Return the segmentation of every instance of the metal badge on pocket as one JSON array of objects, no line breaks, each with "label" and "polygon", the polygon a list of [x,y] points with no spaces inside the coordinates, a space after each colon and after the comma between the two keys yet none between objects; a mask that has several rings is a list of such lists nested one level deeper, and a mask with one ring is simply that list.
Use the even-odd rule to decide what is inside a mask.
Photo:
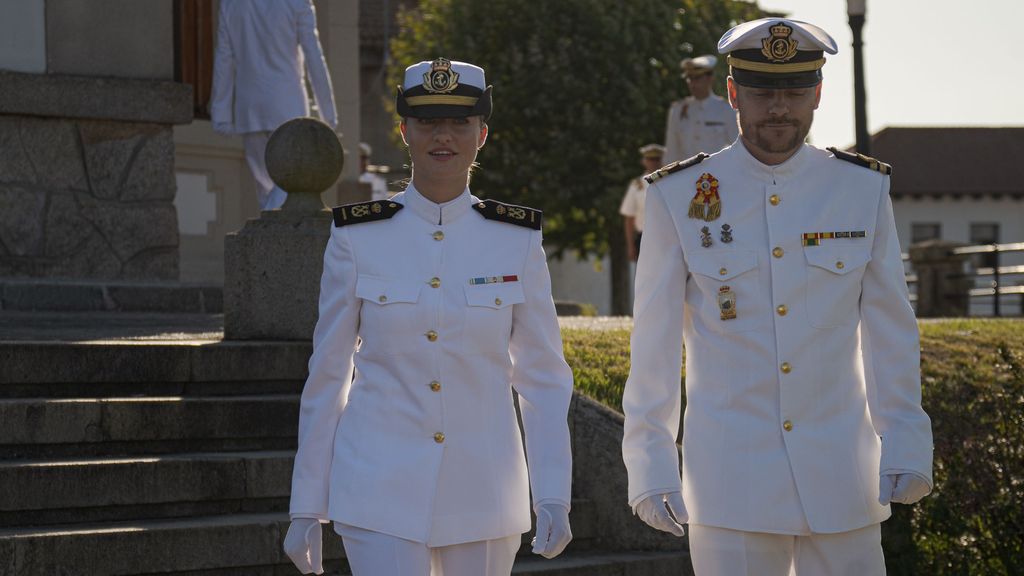
[{"label": "metal badge on pocket", "polygon": [[723,321],[737,318],[736,309],[736,295],[728,285],[723,285],[719,290],[717,297],[718,305],[720,309],[720,317]]}]

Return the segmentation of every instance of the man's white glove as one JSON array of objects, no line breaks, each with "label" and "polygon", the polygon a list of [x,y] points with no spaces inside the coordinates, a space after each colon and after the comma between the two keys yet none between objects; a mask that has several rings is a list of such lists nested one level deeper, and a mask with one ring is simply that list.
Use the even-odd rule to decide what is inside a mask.
[{"label": "man's white glove", "polygon": [[548,559],[552,559],[560,554],[572,540],[572,535],[568,516],[569,510],[564,504],[553,502],[546,502],[538,505],[536,512],[537,520],[537,530],[532,542],[532,552]]},{"label": "man's white glove", "polygon": [[319,520],[312,518],[295,518],[291,522],[284,541],[283,548],[287,555],[302,574],[314,573],[323,575],[322,558],[322,532]]},{"label": "man's white glove", "polygon": [[884,506],[891,502],[905,504],[914,504],[932,491],[925,480],[915,473],[893,473],[880,476],[880,488],[879,503]]},{"label": "man's white glove", "polygon": [[649,496],[637,504],[634,511],[645,523],[652,527],[681,537],[685,535],[684,525],[690,520],[680,492],[669,492],[671,493],[656,494]]}]

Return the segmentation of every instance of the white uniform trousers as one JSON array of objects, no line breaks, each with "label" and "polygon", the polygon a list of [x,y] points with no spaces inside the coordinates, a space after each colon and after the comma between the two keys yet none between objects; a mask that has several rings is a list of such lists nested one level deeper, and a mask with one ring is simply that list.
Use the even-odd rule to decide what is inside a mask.
[{"label": "white uniform trousers", "polygon": [[689,529],[690,552],[695,576],[884,576],[886,573],[880,538],[880,523],[856,530],[831,534],[814,534],[803,536],[742,531],[690,524]]},{"label": "white uniform trousers", "polygon": [[243,138],[246,160],[256,184],[259,206],[261,211],[280,208],[283,204],[287,197],[286,193],[275,185],[268,173],[265,160],[265,151],[271,132],[266,131],[250,132],[243,134]]},{"label": "white uniform trousers", "polygon": [[509,576],[521,541],[521,535],[514,535],[499,539],[471,542],[439,547],[429,547],[425,544],[336,522],[334,529],[342,538],[349,564],[354,576]]}]

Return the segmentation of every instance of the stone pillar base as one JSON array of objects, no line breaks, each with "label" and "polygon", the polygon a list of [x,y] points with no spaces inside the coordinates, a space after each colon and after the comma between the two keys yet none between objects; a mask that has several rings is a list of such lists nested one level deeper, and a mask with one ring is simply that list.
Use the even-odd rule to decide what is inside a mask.
[{"label": "stone pillar base", "polygon": [[225,241],[224,331],[226,340],[258,339],[311,340],[318,316],[319,285],[323,267],[323,257],[330,234],[332,219],[329,209],[303,215],[277,210],[263,212],[259,219],[250,219],[239,232],[227,234]]}]

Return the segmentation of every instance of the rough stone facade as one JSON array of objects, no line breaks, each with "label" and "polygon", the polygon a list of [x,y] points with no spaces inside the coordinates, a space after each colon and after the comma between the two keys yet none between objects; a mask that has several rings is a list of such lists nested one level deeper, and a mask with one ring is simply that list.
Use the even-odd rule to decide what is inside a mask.
[{"label": "rough stone facade", "polygon": [[[182,120],[180,113],[167,118],[147,117],[93,105],[79,117],[51,116],[54,101],[74,99],[75,87],[88,82],[86,93],[95,96],[107,91],[116,92],[119,101],[126,90],[143,99],[148,93],[165,92],[154,84],[187,95],[189,88],[180,89],[171,83],[71,79],[4,73],[0,80],[9,90],[0,90],[0,214],[0,276],[58,277],[117,279],[178,279],[178,219],[173,203],[175,193],[174,158],[171,123]],[[32,95],[42,108],[33,110]],[[29,88],[19,94],[17,88]]]}]

